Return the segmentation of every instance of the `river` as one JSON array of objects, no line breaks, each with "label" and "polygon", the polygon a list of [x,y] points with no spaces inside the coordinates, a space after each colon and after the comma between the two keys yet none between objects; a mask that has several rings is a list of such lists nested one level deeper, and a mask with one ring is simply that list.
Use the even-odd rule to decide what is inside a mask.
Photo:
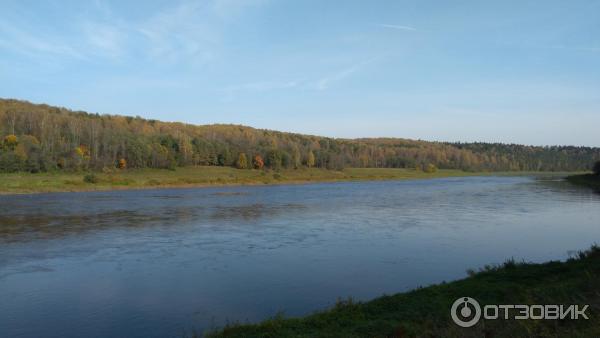
[{"label": "river", "polygon": [[198,332],[235,321],[254,322],[283,312],[287,316],[303,315],[333,305],[338,297],[362,300],[465,277],[467,269],[501,263],[509,258],[537,262],[562,259],[600,240],[600,194],[555,179],[528,177],[468,177],[424,180],[330,183],[291,185],[95,192],[0,196],[0,337],[169,337]]}]

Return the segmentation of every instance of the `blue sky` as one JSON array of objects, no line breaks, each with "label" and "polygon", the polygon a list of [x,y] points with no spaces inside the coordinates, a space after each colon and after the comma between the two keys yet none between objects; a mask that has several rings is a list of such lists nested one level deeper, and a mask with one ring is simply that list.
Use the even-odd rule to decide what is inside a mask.
[{"label": "blue sky", "polygon": [[368,137],[381,136],[450,141],[480,141],[534,144],[566,144],[600,146],[600,1],[350,1],[282,0],[84,1],[0,0],[0,96],[56,105],[93,112],[132,115],[198,124],[233,123],[272,129],[338,137]]}]

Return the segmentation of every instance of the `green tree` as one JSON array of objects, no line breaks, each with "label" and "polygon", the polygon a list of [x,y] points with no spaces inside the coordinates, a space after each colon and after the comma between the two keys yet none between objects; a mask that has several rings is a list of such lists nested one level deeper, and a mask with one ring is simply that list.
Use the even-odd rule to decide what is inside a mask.
[{"label": "green tree", "polygon": [[225,166],[228,164],[229,160],[229,155],[228,150],[227,152],[221,153],[219,153],[217,158],[217,162],[219,166]]},{"label": "green tree", "polygon": [[248,167],[248,163],[246,155],[244,152],[240,153],[236,162],[236,167],[239,169],[245,169]]},{"label": "green tree", "polygon": [[281,160],[281,164],[284,168],[288,168],[293,166],[292,158],[287,151],[280,151]]},{"label": "green tree", "polygon": [[18,145],[13,149],[14,153],[19,159],[21,163],[21,170],[23,170],[34,173],[38,172],[44,167],[40,144],[37,138],[31,135],[22,135],[18,141]]},{"label": "green tree", "polygon": [[21,159],[13,152],[0,152],[0,172],[16,172],[22,170]]},{"label": "green tree", "polygon": [[282,154],[279,150],[273,149],[275,150],[271,150],[267,153],[266,160],[266,165],[272,169],[276,170],[281,168],[282,166]]},{"label": "green tree", "polygon": [[295,169],[299,168],[301,165],[301,156],[299,151],[296,147],[293,152],[292,159],[292,164]]}]

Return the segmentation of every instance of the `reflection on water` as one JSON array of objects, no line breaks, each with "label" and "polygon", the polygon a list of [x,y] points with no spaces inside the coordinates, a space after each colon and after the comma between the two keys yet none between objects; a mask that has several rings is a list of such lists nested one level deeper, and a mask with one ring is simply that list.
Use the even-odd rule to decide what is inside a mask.
[{"label": "reflection on water", "polygon": [[466,269],[501,262],[508,257],[537,261],[566,258],[569,251],[583,249],[600,240],[600,195],[555,178],[499,177],[474,177],[413,181],[365,182],[279,186],[128,191],[7,196],[0,196],[0,337],[155,336],[172,336],[193,328],[201,330],[233,320],[259,320],[283,310],[287,315],[302,315],[330,305],[339,297],[366,299],[429,284],[463,277]]},{"label": "reflection on water", "polygon": [[[199,206],[163,206],[149,209],[137,210],[108,210],[97,213],[77,214],[58,214],[52,209],[32,215],[13,210],[4,210],[0,218],[0,242],[28,241],[66,236],[88,231],[96,231],[100,228],[164,226],[180,225],[184,223],[191,223],[206,219],[217,221],[255,220],[267,217],[273,217],[285,212],[289,213],[304,209],[303,204],[288,203],[277,205],[267,205],[260,203],[230,206],[222,205],[215,205],[210,208]],[[181,196],[154,196],[154,198],[181,198]],[[219,194],[215,196],[233,196],[226,193]],[[102,200],[102,197],[94,200]]]}]

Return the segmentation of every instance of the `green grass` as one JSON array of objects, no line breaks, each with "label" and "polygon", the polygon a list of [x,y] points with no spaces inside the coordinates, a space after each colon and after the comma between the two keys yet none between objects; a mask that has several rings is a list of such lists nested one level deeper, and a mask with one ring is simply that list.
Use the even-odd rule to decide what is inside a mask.
[{"label": "green grass", "polygon": [[166,187],[186,187],[220,185],[267,184],[298,183],[332,181],[373,180],[415,179],[479,175],[484,173],[474,173],[457,170],[439,170],[434,173],[427,173],[410,169],[350,168],[339,171],[314,168],[290,169],[277,171],[267,170],[243,170],[227,167],[211,167],[182,167],[175,170],[155,169],[139,169],[117,170],[113,173],[93,173],[81,172],[77,173],[61,172],[29,174],[25,173],[0,174],[0,194],[69,191],[78,191],[155,188]]},{"label": "green grass", "polygon": [[[368,302],[339,301],[333,308],[301,318],[285,318],[281,315],[257,324],[233,324],[206,335],[213,338],[220,337],[600,337],[600,249],[595,247],[564,262],[552,262],[541,264],[507,262],[500,266],[486,268],[464,279],[418,289],[410,292],[381,297]],[[457,298],[467,296],[477,299],[482,307],[487,304],[590,304],[587,313],[590,320],[480,320],[478,324],[470,328],[460,328],[451,321],[450,310],[452,304]]]},{"label": "green grass", "polygon": [[577,185],[590,187],[595,189],[600,190],[600,175],[590,174],[584,174],[580,175],[574,175],[566,177],[567,181]]}]

